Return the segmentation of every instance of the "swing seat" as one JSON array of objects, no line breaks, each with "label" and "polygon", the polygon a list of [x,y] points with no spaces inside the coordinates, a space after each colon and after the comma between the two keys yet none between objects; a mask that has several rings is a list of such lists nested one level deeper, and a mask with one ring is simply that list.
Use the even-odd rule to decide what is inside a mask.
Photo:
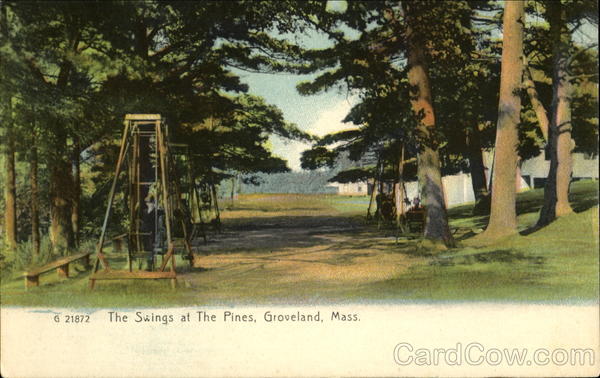
[{"label": "swing seat", "polygon": [[142,271],[136,271],[132,272],[123,270],[104,270],[93,273],[90,277],[89,282],[90,289],[94,289],[97,280],[119,280],[142,279],[166,279],[170,280],[171,286],[172,288],[176,288],[176,273],[173,271],[154,271],[150,272]]},{"label": "swing seat", "polygon": [[416,209],[410,210],[406,212],[406,219],[408,227],[410,232],[421,232],[424,230],[425,220],[425,209],[423,208]]}]

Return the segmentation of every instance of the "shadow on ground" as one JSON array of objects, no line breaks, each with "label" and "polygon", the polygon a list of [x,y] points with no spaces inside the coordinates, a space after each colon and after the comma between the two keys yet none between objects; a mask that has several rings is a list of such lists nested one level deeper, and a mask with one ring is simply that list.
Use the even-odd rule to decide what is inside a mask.
[{"label": "shadow on ground", "polygon": [[321,216],[272,216],[274,217],[251,218],[240,218],[226,219],[223,224],[223,230],[220,234],[216,233],[211,234],[207,243],[199,239],[194,241],[194,250],[199,254],[226,253],[246,251],[270,253],[270,252],[292,248],[308,248],[330,243],[332,242],[328,236],[338,234],[350,234],[359,233],[365,227],[363,222],[349,217]]},{"label": "shadow on ground", "polygon": [[482,264],[499,263],[505,263],[510,264],[515,263],[524,262],[539,266],[543,265],[546,259],[545,257],[538,255],[529,255],[517,251],[506,249],[498,249],[500,250],[483,251],[483,252],[453,256],[452,255],[435,257],[430,261],[430,265],[446,266],[465,265],[472,265],[478,263]]}]

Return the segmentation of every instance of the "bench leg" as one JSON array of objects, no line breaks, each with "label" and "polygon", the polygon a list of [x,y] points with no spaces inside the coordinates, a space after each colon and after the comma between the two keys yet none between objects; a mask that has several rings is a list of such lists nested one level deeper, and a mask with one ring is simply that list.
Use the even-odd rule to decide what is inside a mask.
[{"label": "bench leg", "polygon": [[57,268],[58,276],[62,278],[68,278],[69,276],[69,264],[67,263]]},{"label": "bench leg", "polygon": [[176,289],[177,285],[177,280],[176,278],[172,278],[171,280],[170,278],[171,283],[171,287],[172,289]]},{"label": "bench leg", "polygon": [[95,281],[97,280],[93,279],[90,279],[89,282],[89,287],[92,291],[93,290],[95,286]]},{"label": "bench leg", "polygon": [[35,276],[26,276],[25,279],[25,284],[26,288],[39,286],[39,276],[37,275]]},{"label": "bench leg", "polygon": [[113,246],[114,252],[120,253],[121,251],[122,253],[122,248],[123,244],[122,239],[118,238],[120,239],[115,239],[113,242]]},{"label": "bench leg", "polygon": [[87,255],[82,258],[82,262],[85,269],[89,269],[91,267],[90,262],[90,255]]}]

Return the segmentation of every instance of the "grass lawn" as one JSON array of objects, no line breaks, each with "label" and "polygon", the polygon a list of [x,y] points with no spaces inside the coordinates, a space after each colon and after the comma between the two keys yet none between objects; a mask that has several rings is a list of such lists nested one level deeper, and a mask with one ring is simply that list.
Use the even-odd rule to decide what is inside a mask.
[{"label": "grass lawn", "polygon": [[[520,235],[485,247],[474,246],[470,238],[485,226],[488,218],[471,216],[471,204],[450,209],[451,227],[457,230],[458,248],[439,253],[418,250],[416,239],[402,238],[397,241],[393,230],[364,222],[368,198],[330,195],[243,195],[233,203],[223,200],[224,233],[210,235],[208,244],[198,243],[198,257],[194,269],[178,259],[178,289],[171,290],[167,281],[99,281],[94,292],[87,288],[89,273],[76,265],[72,267],[72,279],[59,279],[54,271],[41,276],[41,286],[25,291],[22,277],[17,272],[11,277],[4,277],[0,286],[1,304],[6,306],[117,307],[146,306],[263,304],[269,303],[296,304],[366,302],[372,303],[418,301],[516,301],[578,303],[598,300],[598,181],[573,183],[571,201],[576,212],[538,230],[531,230],[542,202],[543,190],[533,190],[518,194],[518,207]],[[118,265],[125,262],[123,254],[112,256]]]}]

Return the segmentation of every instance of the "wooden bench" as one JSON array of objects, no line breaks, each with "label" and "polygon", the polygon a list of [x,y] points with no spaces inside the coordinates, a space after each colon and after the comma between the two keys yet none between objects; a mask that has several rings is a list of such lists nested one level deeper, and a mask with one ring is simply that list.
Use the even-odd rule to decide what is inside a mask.
[{"label": "wooden bench", "polygon": [[101,270],[91,275],[90,280],[90,288],[93,289],[95,285],[95,280],[113,280],[136,279],[171,279],[171,285],[174,289],[176,286],[176,273],[173,271],[166,271],[162,272],[158,271],[154,272],[154,271],[149,272],[145,271],[135,271],[131,272],[127,270]]},{"label": "wooden bench", "polygon": [[26,288],[37,286],[39,286],[39,276],[56,268],[59,277],[68,278],[69,276],[69,264],[81,258],[86,269],[90,267],[90,256],[93,252],[85,252],[82,253],[64,257],[41,267],[23,273]]}]

